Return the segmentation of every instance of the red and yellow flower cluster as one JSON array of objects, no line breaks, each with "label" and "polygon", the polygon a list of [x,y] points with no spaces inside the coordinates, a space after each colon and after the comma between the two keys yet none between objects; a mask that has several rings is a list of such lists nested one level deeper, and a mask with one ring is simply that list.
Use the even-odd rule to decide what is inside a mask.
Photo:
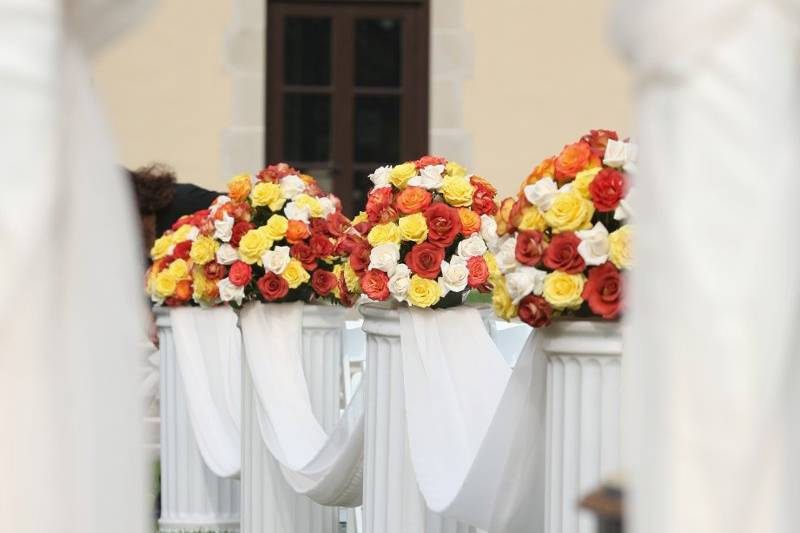
[{"label": "red and yellow flower cluster", "polygon": [[468,175],[462,166],[439,157],[425,156],[417,160],[379,168],[369,176],[375,187],[369,192],[365,211],[352,221],[360,236],[350,236],[347,248],[350,255],[344,272],[350,289],[358,289],[372,300],[383,301],[390,298],[417,307],[442,307],[461,303],[469,290],[489,291],[488,279],[494,268],[494,260],[484,236],[491,233],[490,239],[497,238],[493,216],[498,211],[495,200],[496,190],[487,180],[475,175]]},{"label": "red and yellow flower cluster", "polygon": [[503,200],[496,218],[499,238],[495,254],[498,268],[504,274],[493,279],[493,302],[496,314],[507,319],[516,316],[533,327],[544,327],[557,315],[584,316],[597,315],[606,319],[616,319],[623,310],[623,271],[632,266],[631,243],[629,172],[635,163],[636,145],[620,140],[616,132],[605,130],[593,130],[576,142],[565,146],[557,156],[547,158],[536,167],[523,183],[517,197]]},{"label": "red and yellow flower cluster", "polygon": [[346,234],[351,231],[351,223],[342,213],[338,199],[322,192],[314,179],[282,163],[268,167],[254,176],[243,174],[235,177],[228,183],[228,195],[218,197],[210,208],[182,218],[155,243],[151,251],[152,265],[148,273],[147,291],[154,303],[172,306],[193,303],[209,306],[223,302],[238,306],[245,301],[279,302],[324,299],[347,305],[353,304],[353,295],[345,282],[343,250],[346,246]]}]

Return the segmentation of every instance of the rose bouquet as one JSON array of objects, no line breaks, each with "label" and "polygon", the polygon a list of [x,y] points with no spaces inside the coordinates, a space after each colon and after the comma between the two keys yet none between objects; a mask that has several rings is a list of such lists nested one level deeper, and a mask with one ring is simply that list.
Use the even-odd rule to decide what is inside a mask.
[{"label": "rose bouquet", "polygon": [[148,292],[156,304],[179,305],[193,302],[202,305],[213,305],[223,302],[239,307],[245,301],[279,302],[325,300],[352,305],[352,295],[345,282],[343,252],[346,234],[351,228],[350,221],[341,213],[338,199],[322,192],[313,178],[302,174],[285,164],[270,166],[253,177],[245,174],[234,177],[228,184],[228,195],[218,197],[209,209],[181,219],[155,243],[151,252],[153,263],[148,275]]},{"label": "rose bouquet", "polygon": [[360,237],[350,237],[347,247],[350,256],[344,272],[353,287],[356,281],[362,293],[374,301],[393,300],[424,308],[445,307],[462,303],[469,290],[489,291],[488,279],[494,268],[494,259],[488,248],[497,238],[493,216],[498,211],[495,201],[496,189],[486,180],[476,175],[468,175],[462,166],[439,157],[426,156],[417,160],[379,168],[369,176],[375,187],[369,192],[365,210],[352,222]]},{"label": "rose bouquet", "polygon": [[614,131],[593,130],[575,143],[566,145],[559,155],[547,158],[536,167],[522,185],[517,198],[508,198],[502,202],[496,218],[500,237],[496,254],[498,268],[502,275],[493,279],[493,302],[496,314],[506,320],[516,316],[535,328],[548,325],[554,316],[597,316],[611,320],[621,315],[623,301],[623,272],[632,266],[630,246],[632,228],[629,223],[631,214],[628,170],[632,168],[635,157],[635,145],[620,140]]}]

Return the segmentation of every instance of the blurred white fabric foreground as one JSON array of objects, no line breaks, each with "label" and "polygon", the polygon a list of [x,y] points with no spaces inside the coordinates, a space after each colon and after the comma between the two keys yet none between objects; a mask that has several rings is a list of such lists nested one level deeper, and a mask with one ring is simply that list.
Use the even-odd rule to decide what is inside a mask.
[{"label": "blurred white fabric foreground", "polygon": [[0,0],[0,159],[3,163],[0,217],[0,245],[4,251],[0,267],[0,417],[3,435],[0,445],[0,512],[5,530],[26,533],[61,532],[142,531],[144,522],[144,465],[141,444],[141,417],[137,384],[141,328],[139,311],[141,276],[132,202],[122,176],[118,173],[107,130],[92,93],[84,54],[123,27],[133,15],[141,12],[141,2],[26,0]]},{"label": "blurred white fabric foreground", "polygon": [[800,243],[796,232],[800,194],[800,63],[797,2],[628,0],[617,5],[615,33],[637,72],[638,137],[641,145],[640,170],[636,184],[640,199],[629,341],[624,362],[626,454],[630,473],[629,525],[631,533],[682,533],[796,532],[800,491],[798,460],[800,429],[799,387]]}]

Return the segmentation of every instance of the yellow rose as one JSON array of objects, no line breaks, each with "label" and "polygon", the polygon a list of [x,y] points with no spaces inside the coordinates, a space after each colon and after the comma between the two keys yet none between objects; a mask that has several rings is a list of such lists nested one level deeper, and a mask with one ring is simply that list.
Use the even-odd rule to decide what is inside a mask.
[{"label": "yellow rose", "polygon": [[262,254],[271,247],[273,243],[266,235],[263,226],[261,228],[250,230],[241,238],[239,246],[239,256],[242,261],[249,264],[260,262]]},{"label": "yellow rose", "polygon": [[518,226],[519,229],[524,230],[531,230],[544,231],[546,227],[546,220],[536,206],[529,206],[524,210]]},{"label": "yellow rose", "polygon": [[157,297],[165,299],[173,295],[175,291],[178,279],[167,269],[159,273],[156,278],[154,286],[154,291]]},{"label": "yellow rose", "polygon": [[555,233],[566,231],[573,231],[587,229],[591,227],[591,219],[594,213],[594,206],[591,201],[584,198],[577,192],[571,191],[559,193],[556,197],[548,211],[544,213],[544,219],[553,229]]},{"label": "yellow rose", "polygon": [[486,252],[483,256],[488,268],[489,274],[492,279],[500,276],[501,273],[497,264],[495,256],[490,252]]},{"label": "yellow rose", "polygon": [[400,238],[404,241],[412,241],[418,243],[422,242],[427,238],[428,230],[426,219],[420,212],[399,218],[399,222]]},{"label": "yellow rose", "polygon": [[259,182],[254,188],[251,195],[252,203],[254,207],[268,206],[271,211],[278,211],[283,208],[286,200],[283,198],[280,186],[278,184],[269,182]]},{"label": "yellow rose", "polygon": [[458,177],[462,177],[462,178],[466,176],[466,169],[462,166],[455,162],[451,161],[447,163],[445,169],[445,173],[449,176]]},{"label": "yellow rose", "polygon": [[360,223],[368,221],[368,216],[364,211],[360,211],[359,214],[354,217],[351,222],[353,226],[354,226]]},{"label": "yellow rose", "polygon": [[353,269],[348,261],[344,265],[343,270],[345,282],[348,290],[353,293],[360,293],[360,279],[357,273]]},{"label": "yellow rose", "polygon": [[410,179],[418,173],[415,164],[408,162],[410,163],[405,163],[395,166],[391,171],[389,180],[391,184],[401,189],[405,188]]},{"label": "yellow rose", "polygon": [[183,279],[187,278],[189,275],[189,269],[187,264],[185,260],[181,259],[175,259],[166,270],[175,278],[176,282]]},{"label": "yellow rose", "polygon": [[631,225],[626,225],[611,233],[608,238],[609,248],[609,258],[616,267],[620,269],[627,269],[631,268],[633,261],[631,249],[632,229]]},{"label": "yellow rose", "polygon": [[286,235],[288,228],[288,219],[281,215],[273,214],[268,220],[265,226],[263,226],[263,234],[272,241],[277,241],[283,239]]},{"label": "yellow rose", "polygon": [[216,282],[207,278],[202,271],[202,269],[195,269],[193,276],[193,298],[196,302],[203,301],[207,302],[213,299],[216,295]]},{"label": "yellow rose", "polygon": [[583,198],[590,199],[591,197],[588,189],[597,174],[602,170],[602,166],[591,168],[577,173],[573,183],[573,190],[577,191]]},{"label": "yellow rose", "polygon": [[172,237],[169,235],[164,235],[156,240],[153,245],[150,251],[151,259],[155,261],[164,257],[169,254],[169,250],[172,245]]},{"label": "yellow rose", "polygon": [[415,274],[411,277],[407,294],[407,301],[412,305],[423,308],[427,308],[436,304],[439,300],[441,296],[441,290],[437,282],[429,279],[423,278]]},{"label": "yellow rose", "polygon": [[440,189],[447,203],[452,206],[459,207],[467,207],[472,204],[475,188],[471,185],[469,181],[462,177],[450,176],[445,176]]},{"label": "yellow rose", "polygon": [[497,316],[506,320],[509,320],[517,315],[517,307],[513,304],[513,300],[507,290],[505,282],[502,277],[497,277],[495,280],[492,295],[492,304],[494,312]]},{"label": "yellow rose", "polygon": [[200,265],[204,265],[214,260],[219,247],[219,243],[211,237],[201,236],[194,241],[191,248],[190,255],[191,260],[196,264]]},{"label": "yellow rose", "polygon": [[323,207],[317,198],[312,197],[307,194],[300,194],[292,200],[299,206],[302,207],[308,207],[311,217],[316,218],[322,217],[323,213]]},{"label": "yellow rose", "polygon": [[290,288],[293,289],[310,280],[310,276],[299,260],[292,257],[281,275],[287,282]]},{"label": "yellow rose", "polygon": [[573,275],[558,271],[555,271],[548,274],[545,278],[543,290],[543,295],[546,301],[555,309],[561,310],[566,309],[576,309],[580,307],[583,302],[582,294],[585,282],[585,277],[581,274],[577,274]]},{"label": "yellow rose", "polygon": [[178,228],[178,230],[171,234],[172,243],[176,244],[187,240],[195,227],[189,224],[184,224]]},{"label": "yellow rose", "polygon": [[375,225],[370,231],[368,235],[368,241],[373,247],[390,242],[399,244],[401,242],[400,231],[396,223],[391,222],[389,223]]}]

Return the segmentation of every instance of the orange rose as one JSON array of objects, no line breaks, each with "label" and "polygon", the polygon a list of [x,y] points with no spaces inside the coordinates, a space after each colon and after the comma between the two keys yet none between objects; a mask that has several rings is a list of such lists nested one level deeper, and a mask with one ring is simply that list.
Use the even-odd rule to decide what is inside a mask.
[{"label": "orange rose", "polygon": [[420,187],[409,186],[402,190],[395,198],[395,203],[397,210],[404,214],[411,214],[418,213],[426,209],[431,204],[432,196],[430,192]]},{"label": "orange rose", "polygon": [[487,180],[481,177],[473,174],[470,178],[470,184],[477,189],[481,189],[489,193],[493,196],[497,193],[497,189]]},{"label": "orange rose", "polygon": [[307,239],[310,235],[310,231],[306,223],[300,220],[289,220],[286,233],[286,239],[288,242],[293,244]]},{"label": "orange rose", "polygon": [[473,234],[479,231],[481,226],[481,220],[479,215],[475,212],[468,208],[458,208],[459,216],[461,220],[462,228],[461,232],[465,237]]},{"label": "orange rose", "polygon": [[497,224],[497,232],[498,236],[502,236],[513,230],[513,228],[510,223],[510,219],[511,211],[515,202],[514,198],[506,198],[501,203],[498,211],[495,217]]},{"label": "orange rose", "polygon": [[555,179],[561,181],[567,181],[575,177],[577,173],[588,168],[591,157],[591,149],[588,143],[580,141],[570,145],[566,145],[555,161]]},{"label": "orange rose", "polygon": [[528,202],[526,197],[524,195],[519,197],[518,197],[512,206],[509,213],[509,218],[508,218],[510,225],[517,229],[527,208],[533,205]]},{"label": "orange rose", "polygon": [[173,297],[177,300],[183,302],[187,301],[191,298],[193,293],[193,289],[191,280],[182,280],[177,283],[175,291]]},{"label": "orange rose", "polygon": [[547,176],[554,176],[555,172],[555,157],[548,157],[535,167],[529,175],[523,182],[520,188],[519,195],[524,194],[524,188],[528,185],[532,184]]},{"label": "orange rose", "polygon": [[251,180],[249,175],[243,174],[235,177],[228,182],[229,197],[235,202],[242,202],[247,198],[251,190]]}]

